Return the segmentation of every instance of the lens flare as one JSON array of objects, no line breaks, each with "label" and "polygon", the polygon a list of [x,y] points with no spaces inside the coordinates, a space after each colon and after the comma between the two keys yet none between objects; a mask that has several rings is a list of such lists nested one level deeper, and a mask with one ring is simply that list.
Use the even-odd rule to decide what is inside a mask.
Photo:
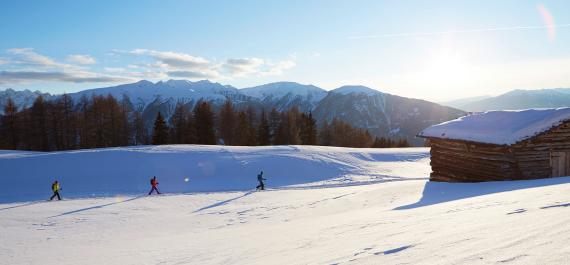
[{"label": "lens flare", "polygon": [[550,41],[554,41],[555,37],[556,37],[556,25],[554,21],[554,19],[552,15],[549,11],[543,4],[538,4],[537,8],[542,18],[544,23],[547,30],[548,37]]},{"label": "lens flare", "polygon": [[116,196],[115,197],[115,202],[118,203],[122,202],[124,201],[124,197],[120,196],[122,195],[118,195]]},{"label": "lens flare", "polygon": [[184,180],[185,182],[189,182],[189,178],[187,176]]}]

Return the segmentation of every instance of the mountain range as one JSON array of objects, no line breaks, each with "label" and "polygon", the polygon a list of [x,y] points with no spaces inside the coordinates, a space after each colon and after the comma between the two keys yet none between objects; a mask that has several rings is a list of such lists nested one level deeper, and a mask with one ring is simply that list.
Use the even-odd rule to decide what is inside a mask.
[{"label": "mountain range", "polygon": [[[227,100],[231,100],[237,108],[252,107],[257,110],[274,108],[283,111],[295,106],[304,112],[311,112],[319,124],[337,118],[345,121],[354,126],[367,129],[376,136],[404,138],[417,146],[424,141],[414,137],[417,133],[428,126],[463,116],[465,112],[457,109],[422,100],[402,97],[385,93],[363,86],[344,86],[330,91],[311,85],[306,85],[293,82],[279,82],[241,89],[205,80],[201,81],[173,80],[154,82],[143,80],[138,82],[116,86],[90,89],[69,94],[76,102],[85,96],[98,95],[112,95],[120,101],[126,96],[134,108],[143,113],[143,118],[149,127],[159,111],[168,117],[172,114],[177,103],[180,102],[192,107],[201,100],[207,100],[217,109]],[[48,99],[59,96],[30,90],[18,91],[8,89],[0,92],[0,109],[2,109],[8,97],[12,98],[20,108],[30,106],[39,94]]]},{"label": "mountain range", "polygon": [[534,108],[547,108],[570,107],[570,88],[555,88],[551,89],[527,90],[515,90],[493,97],[488,96],[455,100],[456,101],[442,102],[441,104],[461,109],[467,111],[473,112],[493,110],[514,110]]}]

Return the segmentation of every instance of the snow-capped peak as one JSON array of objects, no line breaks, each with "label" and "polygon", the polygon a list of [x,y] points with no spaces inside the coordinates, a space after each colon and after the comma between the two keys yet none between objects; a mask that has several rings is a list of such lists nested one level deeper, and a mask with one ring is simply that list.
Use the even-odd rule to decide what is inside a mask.
[{"label": "snow-capped peak", "polygon": [[350,86],[343,86],[336,89],[332,90],[332,92],[341,94],[346,95],[354,93],[357,94],[375,95],[381,94],[383,93],[379,91],[368,87],[362,86],[352,86],[348,85]]},{"label": "snow-capped peak", "polygon": [[324,89],[317,87],[313,85],[305,85],[294,82],[276,82],[263,85],[241,89],[240,91],[244,94],[252,97],[261,99],[269,97],[282,97],[288,94],[295,96],[307,97],[311,97],[315,100],[320,100],[326,95],[326,91]]},{"label": "snow-capped peak", "polygon": [[122,98],[123,95],[127,95],[131,100],[145,105],[153,101],[159,97],[165,100],[171,98],[175,100],[197,100],[201,99],[218,100],[225,101],[228,94],[237,93],[237,89],[233,87],[223,85],[205,80],[194,82],[186,80],[172,80],[160,81],[154,83],[144,80],[134,83],[110,87],[100,88],[82,91],[72,95],[75,99],[85,95],[90,96],[91,94],[100,95],[105,95],[110,94],[117,98]]}]

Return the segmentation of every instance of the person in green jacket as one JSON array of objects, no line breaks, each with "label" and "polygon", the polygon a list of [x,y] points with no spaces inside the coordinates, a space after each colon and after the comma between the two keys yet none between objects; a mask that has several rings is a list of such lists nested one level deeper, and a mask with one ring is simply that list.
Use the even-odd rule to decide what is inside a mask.
[{"label": "person in green jacket", "polygon": [[61,196],[60,196],[59,192],[61,189],[59,184],[58,181],[54,181],[56,182],[52,183],[52,188],[53,194],[50,198],[50,201],[54,199],[57,195],[58,200],[61,200]]}]

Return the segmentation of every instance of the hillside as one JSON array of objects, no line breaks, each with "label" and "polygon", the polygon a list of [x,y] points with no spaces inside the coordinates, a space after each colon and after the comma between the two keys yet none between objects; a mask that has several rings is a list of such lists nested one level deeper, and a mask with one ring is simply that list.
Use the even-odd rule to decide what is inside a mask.
[{"label": "hillside", "polygon": [[[206,80],[194,82],[185,80],[171,80],[154,83],[144,80],[138,82],[116,86],[91,89],[69,94],[75,101],[79,101],[83,96],[100,95],[105,96],[110,94],[119,100],[128,99],[127,103],[135,109],[140,111],[147,127],[150,128],[159,111],[168,118],[173,112],[176,104],[180,102],[192,109],[199,100],[205,100],[211,102],[218,109],[226,100],[230,100],[239,108],[251,107],[257,110],[266,109],[288,110],[292,107],[297,107],[304,112],[314,112],[318,123],[322,124],[325,120],[330,121],[334,118],[342,119],[353,126],[367,129],[377,136],[397,138],[404,138],[417,145],[422,145],[423,140],[415,138],[416,134],[422,129],[431,125],[463,116],[465,112],[459,110],[422,100],[401,97],[387,94],[371,88],[360,86],[346,86],[330,91],[311,85],[305,85],[293,82],[277,82],[254,87],[240,89],[230,86],[212,82]],[[34,97],[25,104],[19,104],[20,107],[30,106]],[[8,97],[0,94],[0,103]]]},{"label": "hillside", "polygon": [[340,88],[330,91],[326,97],[320,102],[314,110],[314,114],[318,121],[330,120],[337,118],[352,124],[358,124],[358,127],[365,128],[375,135],[388,136],[394,138],[405,138],[413,144],[418,145],[423,144],[423,139],[414,138],[420,131],[432,125],[451,120],[464,115],[465,113],[459,110],[441,106],[427,101],[402,97],[380,92],[363,86],[345,86]]},{"label": "hillside", "polygon": [[[49,196],[49,184],[54,174],[60,174],[65,200],[58,202],[35,201],[28,195],[26,202],[0,204],[0,256],[5,264],[330,264],[566,264],[570,257],[568,233],[568,193],[570,178],[562,178],[528,181],[477,183],[468,184],[427,182],[429,167],[428,149],[393,149],[383,150],[312,147],[224,148],[197,146],[165,146],[50,153],[0,152],[1,180],[8,189],[4,190],[4,199],[14,200],[18,190],[43,193],[42,198]],[[270,190],[262,192],[251,192],[255,173],[263,164]],[[149,174],[158,174],[160,187],[166,195],[145,197]],[[200,164],[206,165],[210,160],[209,177],[189,174],[187,170]],[[192,192],[192,186],[209,187],[211,192],[203,193]],[[106,197],[98,197],[101,187],[109,190]],[[189,175],[189,183],[180,178]],[[112,188],[137,186],[123,190]],[[273,168],[279,164],[288,169]]]},{"label": "hillside", "polygon": [[[424,162],[418,167],[416,162],[430,156],[426,148],[390,149],[365,149],[307,146],[283,146],[249,147],[184,145],[169,145],[165,146],[142,146],[55,152],[35,152],[7,151],[0,153],[0,167],[2,171],[0,179],[4,185],[19,188],[7,190],[0,194],[0,202],[35,200],[46,198],[52,181],[56,179],[60,181],[67,197],[104,196],[122,194],[139,194],[147,192],[149,180],[154,175],[160,179],[160,188],[167,192],[201,192],[250,190],[257,185],[256,176],[261,170],[265,171],[269,186],[276,187],[295,185],[326,185],[350,181],[354,177],[363,182],[392,180],[411,175],[416,176],[425,175],[427,170]],[[409,168],[401,172],[398,168],[388,168],[392,161],[410,160]]]}]

